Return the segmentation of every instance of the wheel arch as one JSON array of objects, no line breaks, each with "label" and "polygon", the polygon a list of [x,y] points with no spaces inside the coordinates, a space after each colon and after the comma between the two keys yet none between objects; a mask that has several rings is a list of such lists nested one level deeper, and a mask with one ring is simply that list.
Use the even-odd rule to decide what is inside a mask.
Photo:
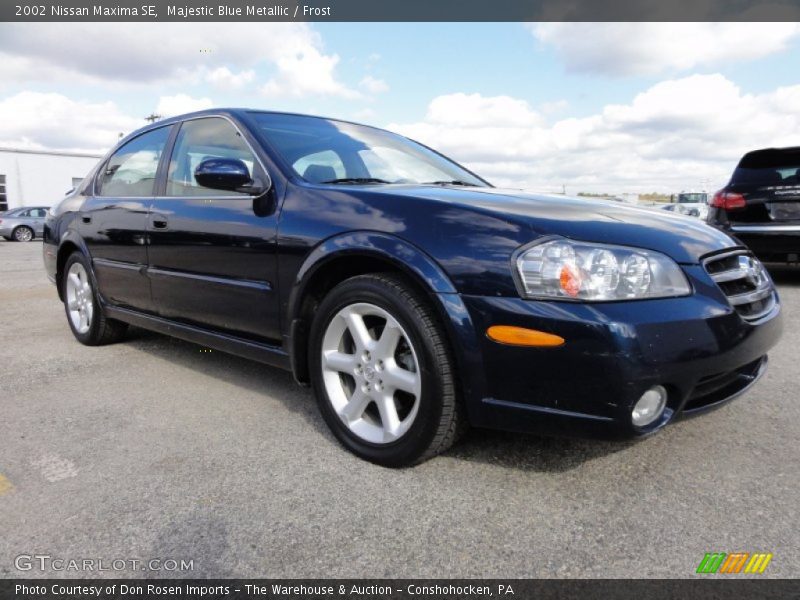
[{"label": "wheel arch", "polygon": [[91,259],[90,255],[86,246],[82,239],[76,235],[68,232],[62,239],[57,252],[56,265],[56,272],[55,276],[57,291],[60,299],[63,301],[63,274],[64,266],[69,256],[77,250],[84,254],[87,258]]},{"label": "wheel arch", "polygon": [[308,348],[310,327],[315,309],[328,290],[347,278],[368,273],[392,272],[402,276],[415,289],[429,298],[442,326],[461,374],[459,379],[465,392],[474,389],[472,378],[463,375],[470,370],[465,363],[473,360],[472,350],[478,348],[477,339],[468,339],[475,336],[468,312],[451,280],[434,259],[409,242],[387,234],[374,232],[357,232],[334,237],[324,241],[311,252],[297,273],[289,297],[286,315],[288,327],[286,343],[295,380],[304,385],[309,382]]}]

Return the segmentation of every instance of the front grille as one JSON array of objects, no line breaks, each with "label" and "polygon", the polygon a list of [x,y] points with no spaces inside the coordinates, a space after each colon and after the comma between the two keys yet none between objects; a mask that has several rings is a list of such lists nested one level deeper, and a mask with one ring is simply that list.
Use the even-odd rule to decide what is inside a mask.
[{"label": "front grille", "polygon": [[776,297],[774,287],[764,267],[751,253],[742,250],[730,252],[708,258],[703,262],[706,270],[727,298],[732,307],[745,319],[749,321],[755,321],[769,314],[773,309],[776,303]]}]

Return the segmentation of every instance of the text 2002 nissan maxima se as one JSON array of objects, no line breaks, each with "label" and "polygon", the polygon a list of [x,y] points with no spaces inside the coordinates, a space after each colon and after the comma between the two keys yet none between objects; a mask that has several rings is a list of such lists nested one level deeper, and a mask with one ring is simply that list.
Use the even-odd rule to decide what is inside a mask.
[{"label": "text 2002 nissan maxima se", "polygon": [[712,408],[741,393],[764,373],[767,353],[780,336],[779,299],[763,266],[730,236],[695,220],[607,203],[503,191],[427,147],[379,129],[315,117],[243,110],[216,110],[167,119],[128,135],[92,172],[74,194],[52,209],[45,231],[44,258],[76,339],[89,346],[119,340],[129,323],[291,370],[299,382],[313,385],[323,417],[342,444],[361,457],[390,467],[416,463],[447,449],[468,425],[512,430],[638,436],[653,433],[680,415]]}]

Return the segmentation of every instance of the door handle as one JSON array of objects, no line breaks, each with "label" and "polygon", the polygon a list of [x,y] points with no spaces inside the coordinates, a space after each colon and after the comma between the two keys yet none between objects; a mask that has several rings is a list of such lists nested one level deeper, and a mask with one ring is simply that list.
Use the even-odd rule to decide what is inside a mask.
[{"label": "door handle", "polygon": [[168,224],[166,219],[153,219],[152,224],[154,229],[166,229]]},{"label": "door handle", "polygon": [[92,219],[92,217],[90,216],[82,216],[82,218],[81,219],[84,224],[88,224],[91,223]]}]

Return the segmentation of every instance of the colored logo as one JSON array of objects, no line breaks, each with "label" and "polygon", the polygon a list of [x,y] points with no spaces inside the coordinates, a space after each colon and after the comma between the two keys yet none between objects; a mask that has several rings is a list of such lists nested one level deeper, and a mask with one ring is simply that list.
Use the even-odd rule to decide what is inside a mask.
[{"label": "colored logo", "polygon": [[754,553],[740,552],[727,554],[723,552],[718,552],[714,553],[706,553],[695,573],[704,574],[737,574],[741,573],[752,574],[760,574],[764,572],[773,557],[773,553]]}]

